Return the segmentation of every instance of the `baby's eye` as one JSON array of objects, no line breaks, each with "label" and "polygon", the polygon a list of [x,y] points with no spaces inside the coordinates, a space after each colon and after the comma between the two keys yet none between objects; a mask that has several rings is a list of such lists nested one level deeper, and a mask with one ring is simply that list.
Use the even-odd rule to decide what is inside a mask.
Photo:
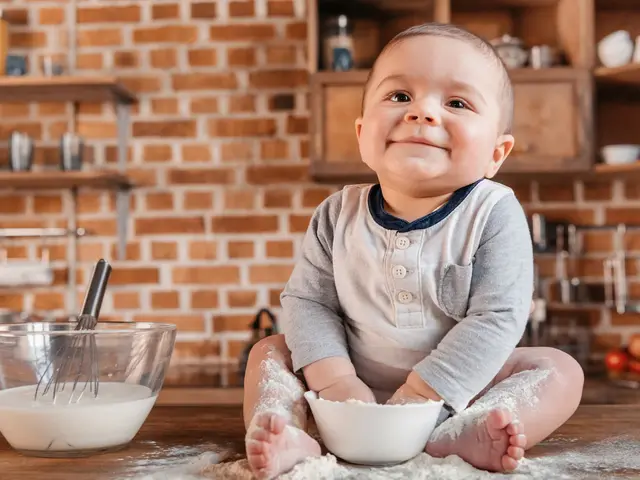
[{"label": "baby's eye", "polygon": [[461,100],[458,99],[454,99],[449,101],[448,105],[453,108],[458,109],[462,109],[467,108],[467,106],[465,102]]},{"label": "baby's eye", "polygon": [[403,92],[396,92],[387,97],[393,102],[398,102],[402,103],[411,101],[409,95]]}]

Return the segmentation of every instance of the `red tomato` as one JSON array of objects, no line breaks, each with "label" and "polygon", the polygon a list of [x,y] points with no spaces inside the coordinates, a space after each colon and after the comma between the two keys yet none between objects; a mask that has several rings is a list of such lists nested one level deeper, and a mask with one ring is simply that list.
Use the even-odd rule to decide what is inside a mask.
[{"label": "red tomato", "polygon": [[[621,351],[611,351],[606,354],[605,359],[605,363],[608,370],[615,371],[624,371],[629,363],[629,359],[627,354]],[[640,361],[636,363],[640,365]]]},{"label": "red tomato", "polygon": [[634,372],[632,373],[640,374],[640,361],[636,360],[630,360],[628,366],[629,364],[629,371]]}]

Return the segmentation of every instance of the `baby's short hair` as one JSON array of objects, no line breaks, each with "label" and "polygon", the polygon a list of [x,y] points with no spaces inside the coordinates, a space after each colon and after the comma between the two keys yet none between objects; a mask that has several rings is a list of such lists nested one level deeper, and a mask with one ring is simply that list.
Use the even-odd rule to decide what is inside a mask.
[{"label": "baby's short hair", "polygon": [[[413,26],[399,33],[388,42],[378,56],[378,59],[391,47],[405,39],[420,36],[437,36],[457,39],[473,45],[490,59],[500,71],[502,84],[501,89],[501,124],[504,133],[511,133],[513,121],[514,97],[512,84],[506,67],[493,46],[487,41],[465,29],[455,25],[432,22]],[[376,61],[370,71],[364,87],[361,109],[364,113],[365,98],[369,84],[374,72]]]}]

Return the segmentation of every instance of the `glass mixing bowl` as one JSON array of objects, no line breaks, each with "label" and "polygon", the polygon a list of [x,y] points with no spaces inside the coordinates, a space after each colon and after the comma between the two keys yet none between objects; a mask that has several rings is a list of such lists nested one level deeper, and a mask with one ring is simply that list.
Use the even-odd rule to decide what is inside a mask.
[{"label": "glass mixing bowl", "polygon": [[176,332],[176,325],[156,323],[98,323],[95,331],[74,331],[75,323],[33,323],[0,325],[0,432],[14,449],[26,455],[46,457],[77,457],[121,449],[128,445],[145,421],[161,389],[174,347]]}]

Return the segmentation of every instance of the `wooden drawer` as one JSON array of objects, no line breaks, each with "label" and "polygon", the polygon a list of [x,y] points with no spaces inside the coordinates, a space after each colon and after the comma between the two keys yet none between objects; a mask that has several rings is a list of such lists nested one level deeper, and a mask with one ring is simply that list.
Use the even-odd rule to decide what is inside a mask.
[{"label": "wooden drawer", "polygon": [[592,145],[593,133],[591,105],[592,91],[591,79],[587,71],[572,69],[558,68],[544,71],[532,72],[525,70],[514,71],[512,75],[514,88],[515,106],[513,132],[515,143],[513,151],[502,167],[501,172],[530,172],[577,171],[590,169],[592,165]]}]

